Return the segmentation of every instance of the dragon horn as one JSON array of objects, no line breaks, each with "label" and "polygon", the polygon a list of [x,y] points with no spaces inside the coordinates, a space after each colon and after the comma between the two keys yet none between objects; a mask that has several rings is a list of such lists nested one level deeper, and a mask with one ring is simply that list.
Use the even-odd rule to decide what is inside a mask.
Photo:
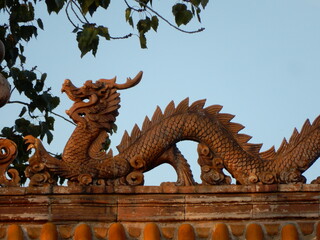
[{"label": "dragon horn", "polygon": [[115,88],[119,90],[130,88],[135,86],[136,85],[141,81],[143,73],[141,70],[133,79],[129,78],[128,77],[126,83],[120,84],[115,83],[116,79],[116,77],[112,79],[101,79],[98,81],[103,82],[107,84],[110,84]]}]

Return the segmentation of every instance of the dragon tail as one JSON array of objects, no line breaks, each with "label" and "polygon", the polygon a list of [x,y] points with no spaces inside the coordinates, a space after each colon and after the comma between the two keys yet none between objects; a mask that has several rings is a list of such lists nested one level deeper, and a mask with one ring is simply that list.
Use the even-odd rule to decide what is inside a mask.
[{"label": "dragon tail", "polygon": [[271,160],[275,161],[277,166],[280,170],[296,168],[303,172],[311,166],[320,156],[320,116],[318,116],[311,124],[309,119],[306,120],[300,132],[295,128],[288,142],[286,138],[284,138],[278,150],[276,152],[274,147],[264,152],[260,153],[260,158],[267,160]]}]

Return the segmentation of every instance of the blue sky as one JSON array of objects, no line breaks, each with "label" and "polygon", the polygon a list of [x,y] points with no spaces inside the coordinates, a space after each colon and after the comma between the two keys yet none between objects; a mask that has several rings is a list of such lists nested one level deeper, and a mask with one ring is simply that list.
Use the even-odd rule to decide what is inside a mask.
[{"label": "blue sky", "polygon": [[[224,106],[222,111],[236,115],[233,121],[243,124],[246,128],[242,132],[252,136],[251,143],[264,143],[262,150],[266,150],[272,146],[279,147],[283,137],[289,138],[295,126],[299,130],[308,117],[312,122],[320,113],[318,104],[320,100],[320,2],[316,0],[265,1],[211,0],[202,15],[202,24],[195,22],[184,28],[190,30],[206,27],[205,31],[198,34],[184,34],[173,29],[160,20],[159,33],[147,32],[148,50],[140,49],[138,37],[119,41],[101,41],[96,58],[89,54],[81,59],[75,38],[71,32],[73,28],[66,18],[64,11],[57,15],[53,14],[49,17],[43,8],[38,12],[44,23],[45,31],[40,31],[37,39],[27,44],[26,51],[28,62],[31,66],[37,65],[39,70],[48,73],[47,86],[52,86],[52,91],[61,98],[61,105],[55,112],[66,116],[64,112],[72,103],[66,96],[60,93],[61,86],[65,78],[71,79],[75,85],[80,86],[86,81],[117,76],[119,82],[124,82],[127,76],[133,77],[141,70],[145,71],[142,82],[135,87],[121,92],[122,106],[117,120],[118,132],[112,136],[112,149],[116,152],[115,146],[119,144],[124,130],[130,131],[136,122],[140,127],[145,116],[152,116],[157,104],[163,109],[172,99],[177,103],[189,96],[191,102],[200,99],[207,99],[207,105],[219,104]],[[99,12],[92,20],[108,26],[110,33],[114,36],[124,35],[133,31],[124,20],[125,3],[121,1],[112,1],[109,12]],[[46,148],[52,152],[62,152],[65,144],[72,132],[74,126],[57,118],[54,142]],[[146,185],[157,185],[163,181],[176,181],[175,171],[169,166],[161,166],[146,174]],[[199,183],[200,171],[197,162],[196,143],[184,143],[178,145],[192,167],[195,178]],[[154,0],[154,8],[173,22],[170,4],[166,5],[164,1]],[[11,105],[1,109],[1,115],[5,114],[9,116],[1,125],[13,121],[18,113],[16,108]],[[309,181],[317,177],[319,162],[305,173]]]}]

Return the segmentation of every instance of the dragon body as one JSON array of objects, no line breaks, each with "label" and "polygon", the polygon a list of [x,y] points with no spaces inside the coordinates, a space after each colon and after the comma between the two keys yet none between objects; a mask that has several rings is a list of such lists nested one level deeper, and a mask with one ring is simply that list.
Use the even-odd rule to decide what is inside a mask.
[{"label": "dragon body", "polygon": [[234,116],[229,114],[219,113],[222,107],[218,105],[204,107],[205,100],[199,100],[190,105],[187,98],[176,106],[171,102],[163,112],[158,106],[151,120],[147,116],[141,129],[136,124],[130,135],[126,131],[118,148],[119,154],[114,157],[111,150],[108,154],[103,149],[103,145],[112,131],[118,111],[120,100],[117,90],[124,89],[134,86],[141,80],[142,71],[133,79],[128,79],[125,84],[117,84],[114,79],[108,80],[102,79],[94,83],[87,81],[82,88],[77,88],[67,79],[62,89],[75,103],[67,112],[77,126],[66,145],[61,160],[54,158],[47,153],[39,140],[30,136],[26,137],[27,143],[36,149],[35,155],[29,159],[30,165],[27,172],[31,179],[31,183],[35,185],[48,181],[56,176],[67,178],[70,182],[84,184],[94,183],[101,184],[123,184],[136,185],[143,184],[143,173],[152,169],[164,163],[170,163],[175,169],[178,176],[177,185],[195,185],[189,165],[176,146],[177,141],[192,140],[198,142],[199,163],[201,167],[201,178],[204,184],[225,184],[230,183],[230,178],[224,175],[222,169],[226,169],[240,184],[261,183],[269,184],[274,183],[304,182],[303,172],[310,167],[320,155],[320,115],[312,124],[307,120],[300,133],[295,130],[288,143],[285,139],[281,146],[276,152],[274,148],[264,152],[260,152],[261,144],[254,144],[248,143],[251,137],[247,135],[238,133],[245,127],[239,124],[231,122]]}]

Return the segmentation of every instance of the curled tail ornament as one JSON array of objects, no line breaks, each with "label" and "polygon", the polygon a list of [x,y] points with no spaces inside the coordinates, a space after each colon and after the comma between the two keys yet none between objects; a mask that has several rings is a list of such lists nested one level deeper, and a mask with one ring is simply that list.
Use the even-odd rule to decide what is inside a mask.
[{"label": "curled tail ornament", "polygon": [[[8,139],[0,139],[0,186],[3,187],[15,186],[19,186],[20,182],[20,177],[18,171],[15,169],[8,169],[10,164],[12,163],[15,158],[17,154],[17,148],[16,144],[12,141]],[[11,179],[8,179],[6,175],[8,173],[11,177]]]}]

